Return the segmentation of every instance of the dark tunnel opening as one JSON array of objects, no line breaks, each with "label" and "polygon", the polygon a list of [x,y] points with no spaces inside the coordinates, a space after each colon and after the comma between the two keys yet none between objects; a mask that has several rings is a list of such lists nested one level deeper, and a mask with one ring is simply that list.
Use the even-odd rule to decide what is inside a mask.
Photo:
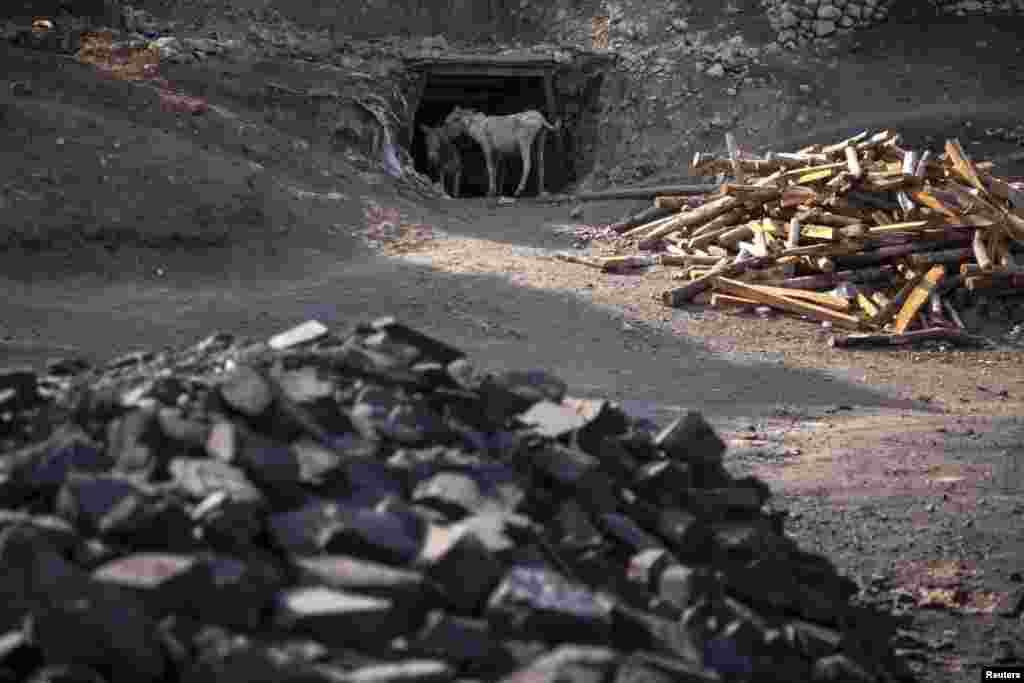
[{"label": "dark tunnel opening", "polygon": [[[507,115],[533,109],[542,113],[549,122],[554,123],[556,117],[547,104],[543,76],[457,76],[428,74],[414,121],[411,153],[417,170],[435,180],[439,179],[438,171],[429,167],[421,124],[437,127],[456,106],[474,109],[490,115]],[[460,197],[485,197],[488,189],[487,172],[483,152],[474,141],[464,136],[456,141],[464,163]],[[560,163],[558,132],[548,131],[545,137],[545,184],[548,192],[556,192],[567,184],[566,170]],[[518,154],[503,158],[504,170],[499,194],[511,197],[519,182],[522,171],[522,162]],[[534,167],[522,196],[536,196],[538,192],[537,152],[534,150]]]}]

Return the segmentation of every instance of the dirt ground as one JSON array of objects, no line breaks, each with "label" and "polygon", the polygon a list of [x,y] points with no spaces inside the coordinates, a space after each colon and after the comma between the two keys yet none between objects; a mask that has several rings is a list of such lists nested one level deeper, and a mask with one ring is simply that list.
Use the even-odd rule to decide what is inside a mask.
[{"label": "dirt ground", "polygon": [[[592,202],[570,220],[571,203],[424,200],[384,176],[300,144],[313,133],[277,124],[256,101],[224,95],[226,73],[241,90],[253,75],[244,65],[216,62],[177,75],[214,105],[205,115],[185,116],[160,111],[153,90],[100,78],[71,60],[3,45],[0,199],[7,247],[0,257],[0,363],[39,363],[53,356],[79,355],[96,360],[133,349],[188,344],[218,329],[262,337],[313,317],[340,329],[388,313],[464,347],[485,367],[547,367],[567,379],[575,396],[610,396],[635,413],[664,421],[682,409],[701,409],[735,446],[731,465],[769,481],[799,543],[828,555],[864,586],[862,600],[888,606],[908,617],[899,644],[925,680],[974,681],[980,665],[1024,659],[1024,621],[997,615],[1023,586],[1024,354],[1010,346],[978,351],[907,350],[856,352],[829,349],[820,327],[788,318],[742,318],[699,308],[666,309],[656,296],[673,284],[667,271],[611,276],[551,258],[553,251],[574,248],[581,226],[606,224],[643,207],[644,202]],[[816,75],[803,106],[815,108],[817,127],[789,128],[791,138],[889,124],[921,138],[959,136],[978,159],[1006,155],[1020,148],[978,134],[987,126],[1017,126],[1016,75],[1001,57],[1015,40],[998,22],[973,22],[908,35],[900,26],[872,34],[870,48],[828,70],[806,61],[777,77],[791,86]],[[13,94],[9,82],[29,82],[31,93]]]}]

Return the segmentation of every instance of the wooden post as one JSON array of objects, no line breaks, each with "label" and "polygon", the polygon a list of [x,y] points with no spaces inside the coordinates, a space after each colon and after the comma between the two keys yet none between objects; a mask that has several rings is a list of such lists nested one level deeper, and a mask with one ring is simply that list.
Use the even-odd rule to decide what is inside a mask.
[{"label": "wooden post", "polygon": [[[554,74],[550,71],[546,71],[543,77],[543,83],[548,114],[553,120],[549,122],[557,126],[556,121],[560,121],[561,115],[554,86]],[[559,124],[558,130],[553,132],[555,150],[557,159],[564,160],[569,157],[565,152],[564,130]],[[567,170],[561,163],[557,181],[557,187],[563,187],[569,180]],[[543,193],[547,188],[538,187],[539,193]],[[545,169],[545,173],[539,176],[544,177],[549,169]],[[548,136],[544,136],[545,142]]]}]

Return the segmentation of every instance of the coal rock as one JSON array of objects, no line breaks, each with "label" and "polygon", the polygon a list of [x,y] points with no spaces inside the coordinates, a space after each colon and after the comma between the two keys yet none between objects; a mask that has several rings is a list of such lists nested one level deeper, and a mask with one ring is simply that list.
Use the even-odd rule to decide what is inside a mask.
[{"label": "coal rock", "polygon": [[205,683],[226,680],[304,683],[562,682],[595,683],[750,680],[903,680],[906,668],[890,651],[891,619],[849,602],[858,590],[827,558],[802,551],[785,532],[785,514],[765,510],[772,491],[757,478],[730,475],[725,443],[697,410],[663,427],[631,417],[614,401],[572,398],[567,384],[547,369],[481,374],[459,349],[388,317],[358,326],[344,337],[311,320],[261,343],[219,332],[187,348],[136,352],[92,368],[72,361],[51,363],[45,376],[17,368],[0,371],[3,449],[0,453],[0,681]]}]

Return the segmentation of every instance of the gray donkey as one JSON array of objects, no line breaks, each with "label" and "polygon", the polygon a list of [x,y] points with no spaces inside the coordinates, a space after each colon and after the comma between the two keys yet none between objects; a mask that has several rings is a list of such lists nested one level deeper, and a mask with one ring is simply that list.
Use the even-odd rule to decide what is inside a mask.
[{"label": "gray donkey", "polygon": [[439,173],[441,183],[445,190],[453,197],[458,197],[460,193],[462,173],[462,164],[461,155],[454,140],[464,132],[460,125],[446,123],[440,126],[432,127],[421,124],[420,128],[424,135],[428,159],[432,168]]},{"label": "gray donkey", "polygon": [[539,195],[547,194],[544,182],[544,150],[547,131],[557,131],[561,126],[550,124],[539,111],[533,110],[502,116],[489,116],[477,111],[457,107],[445,118],[445,123],[459,127],[481,147],[488,170],[489,196],[494,197],[498,192],[497,172],[504,156],[517,153],[521,155],[523,168],[520,181],[514,194],[518,197],[524,190],[532,169],[531,159],[534,142],[539,138],[537,159]]}]

